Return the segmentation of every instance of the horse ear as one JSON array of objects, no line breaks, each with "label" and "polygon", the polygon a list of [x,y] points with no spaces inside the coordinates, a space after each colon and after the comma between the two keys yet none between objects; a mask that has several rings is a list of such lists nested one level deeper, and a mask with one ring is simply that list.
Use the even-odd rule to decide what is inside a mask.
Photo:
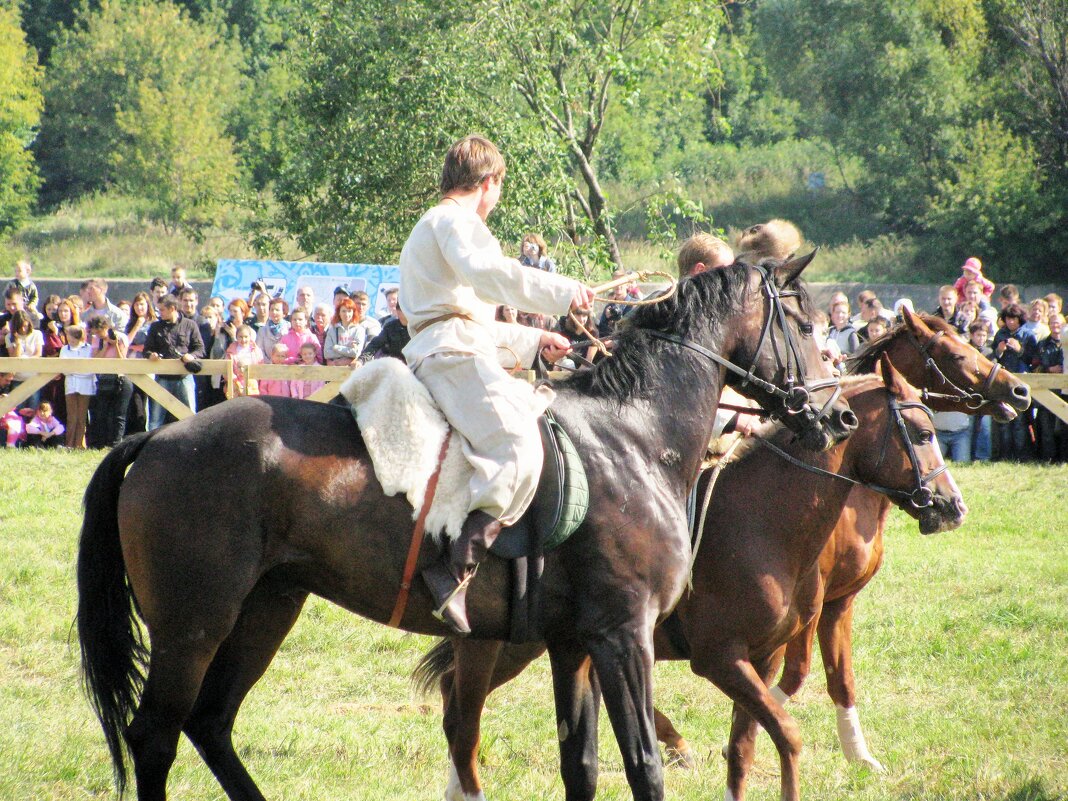
[{"label": "horse ear", "polygon": [[790,259],[782,263],[775,271],[775,278],[777,286],[781,288],[786,286],[798,278],[807,266],[811,263],[819,249],[818,247],[807,255]]},{"label": "horse ear", "polygon": [[904,323],[911,333],[918,338],[923,339],[928,339],[934,335],[933,331],[920,317],[909,310],[906,306],[902,306],[901,311]]},{"label": "horse ear", "polygon": [[882,353],[879,358],[878,367],[878,372],[881,376],[887,390],[895,397],[901,398],[906,395],[904,380],[892,364],[886,353]]}]

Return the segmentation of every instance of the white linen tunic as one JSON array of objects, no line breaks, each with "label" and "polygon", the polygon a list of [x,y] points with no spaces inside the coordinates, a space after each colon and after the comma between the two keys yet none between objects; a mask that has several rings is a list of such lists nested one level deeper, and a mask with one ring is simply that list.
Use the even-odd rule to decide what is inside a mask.
[{"label": "white linen tunic", "polygon": [[[573,279],[526,267],[503,254],[500,245],[475,211],[444,203],[427,211],[417,224],[400,254],[400,305],[407,316],[412,339],[403,352],[408,364],[436,401],[452,428],[464,437],[464,453],[474,470],[469,511],[480,509],[509,526],[517,520],[532,500],[540,475],[543,455],[535,418],[552,402],[553,392],[512,378],[500,365],[529,367],[538,352],[542,330],[494,321],[496,306],[503,303],[530,312],[554,315],[566,314],[578,285]],[[456,313],[467,315],[429,324],[434,318]]]}]

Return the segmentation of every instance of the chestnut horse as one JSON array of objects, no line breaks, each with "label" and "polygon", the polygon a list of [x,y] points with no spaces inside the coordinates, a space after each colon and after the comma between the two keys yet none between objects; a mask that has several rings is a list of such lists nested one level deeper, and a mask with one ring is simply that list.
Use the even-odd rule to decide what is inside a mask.
[{"label": "chestnut horse", "polygon": [[[262,675],[312,592],[378,622],[389,621],[402,576],[414,512],[403,496],[385,497],[352,416],[345,408],[282,398],[247,398],[225,403],[179,423],[127,439],[103,459],[87,488],[78,562],[78,629],[86,687],[105,733],[120,791],[126,786],[125,754],[132,758],[139,800],[162,801],[180,735],[186,733],[231,800],[258,801],[264,798],[232,745],[232,724],[246,695]],[[592,496],[586,521],[568,541],[545,558],[543,628],[552,662],[563,775],[575,799],[592,798],[596,782],[596,734],[601,686],[635,800],[658,801],[663,797],[662,768],[653,722],[651,679],[653,626],[673,607],[684,586],[689,549],[685,498],[698,470],[725,377],[785,421],[810,448],[827,448],[847,436],[856,423],[819,355],[806,294],[797,279],[812,256],[783,263],[739,264],[681,282],[674,297],[636,309],[611,358],[561,384],[553,411],[582,454]],[[485,562],[467,597],[474,638],[508,638],[509,566],[495,557]],[[446,627],[433,618],[430,594],[416,582],[400,625],[404,630],[441,635]],[[419,567],[437,558],[433,547],[423,547]],[[811,392],[826,393],[820,409],[809,404]],[[138,616],[151,642],[144,642]]]},{"label": "chestnut horse", "polygon": [[[859,723],[851,647],[854,603],[857,594],[874,578],[883,561],[883,537],[890,506],[885,496],[860,487],[854,489],[820,560],[824,597],[822,606],[810,624],[788,644],[783,673],[774,692],[783,701],[798,692],[810,670],[814,635],[818,636],[827,682],[827,691],[835,706],[839,738],[845,757],[881,772],[882,766],[869,751]],[[1030,406],[1029,386],[958,339],[954,328],[939,317],[914,315],[904,310],[905,321],[855,355],[852,371],[867,372],[884,353],[911,384],[922,389],[925,401],[936,411],[961,411],[971,415],[990,414],[1005,423]],[[658,718],[658,732],[664,731],[663,722]]]},{"label": "chestnut horse", "polygon": [[[780,666],[785,645],[811,618],[820,605],[820,555],[855,483],[874,485],[918,521],[924,534],[957,527],[967,510],[939,452],[930,415],[917,393],[884,361],[881,376],[854,377],[843,391],[862,424],[848,441],[820,455],[803,457],[780,429],[763,448],[755,439],[746,454],[723,470],[705,518],[706,530],[693,566],[691,592],[682,597],[673,614],[655,631],[655,659],[689,659],[694,672],[711,680],[736,702],[728,758],[728,798],[742,799],[758,721],[770,732],[779,751],[782,773],[782,799],[799,799],[797,761],[801,743],[794,720],[770,694],[766,686]],[[415,673],[424,686],[440,678],[445,705],[445,729],[457,768],[473,772],[481,711],[488,692],[516,675],[541,651],[537,647],[445,640],[429,653]],[[462,772],[450,782],[446,801],[482,798],[461,792],[478,781]],[[467,687],[482,685],[483,694],[458,692],[456,679],[465,673]],[[774,474],[775,504],[768,504],[769,480]],[[456,759],[458,743],[469,750],[468,759]]]}]

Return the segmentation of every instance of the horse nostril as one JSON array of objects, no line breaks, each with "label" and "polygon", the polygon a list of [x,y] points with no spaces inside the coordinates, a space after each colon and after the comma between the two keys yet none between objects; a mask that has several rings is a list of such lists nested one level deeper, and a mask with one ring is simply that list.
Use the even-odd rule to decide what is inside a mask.
[{"label": "horse nostril", "polygon": [[1012,388],[1012,392],[1013,396],[1022,399],[1028,399],[1030,396],[1030,391],[1029,386],[1025,384],[1021,384]]},{"label": "horse nostril", "polygon": [[837,419],[840,426],[843,430],[852,431],[856,429],[859,425],[859,421],[856,415],[851,409],[848,409],[837,413]]}]

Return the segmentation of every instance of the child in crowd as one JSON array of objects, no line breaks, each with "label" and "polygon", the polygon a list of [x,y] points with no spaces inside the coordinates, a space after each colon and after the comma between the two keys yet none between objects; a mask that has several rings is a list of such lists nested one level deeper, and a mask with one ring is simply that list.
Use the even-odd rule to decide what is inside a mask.
[{"label": "child in crowd", "polygon": [[866,327],[868,341],[871,342],[885,335],[889,330],[889,326],[886,320],[880,316],[871,320]]},{"label": "child in crowd", "polygon": [[15,264],[14,278],[7,286],[15,286],[21,291],[24,301],[24,308],[30,311],[32,315],[37,315],[39,298],[38,289],[30,277],[32,273],[32,266],[29,260],[22,259]]},{"label": "child in crowd", "polygon": [[[70,448],[84,449],[89,403],[96,391],[96,376],[92,373],[73,373],[65,375],[65,392],[67,415],[66,446]],[[85,330],[80,324],[66,329],[68,343],[60,350],[59,358],[90,359],[94,351],[87,340]]]},{"label": "child in crowd", "polygon": [[[284,379],[261,379],[259,383],[259,394],[288,397],[290,396],[289,381]],[[280,342],[275,344],[271,352],[271,363],[277,365],[283,365],[288,363],[289,351],[285,344]]]},{"label": "child in crowd", "polygon": [[308,312],[302,307],[296,307],[290,315],[290,330],[278,341],[286,345],[289,353],[289,363],[296,363],[301,360],[300,355],[301,348],[307,344],[311,344],[314,348],[316,355],[315,363],[321,363],[322,351],[315,333],[310,330],[308,323]]},{"label": "child in crowd", "polygon": [[1050,334],[1050,329],[1047,323],[1049,312],[1049,304],[1043,297],[1030,302],[1027,311],[1027,319],[1021,327],[1022,331],[1028,332],[1034,336],[1037,342],[1047,338]]},{"label": "child in crowd", "polygon": [[66,429],[62,422],[54,416],[52,406],[48,401],[42,401],[37,408],[35,415],[26,426],[27,441],[29,445],[43,448],[59,446]]},{"label": "child in crowd", "polygon": [[[7,448],[16,448],[21,446],[26,442],[25,423],[25,415],[22,413],[31,411],[27,409],[13,409],[8,412],[0,419],[0,423],[5,431],[5,444]],[[5,397],[6,393],[0,396]]]},{"label": "child in crowd", "polygon": [[249,325],[243,324],[236,329],[234,340],[227,348],[224,355],[233,362],[235,395],[260,395],[259,383],[257,379],[249,377],[246,384],[246,372],[243,368],[255,364],[263,364],[264,356],[260,349],[255,343],[253,330]]},{"label": "child in crowd", "polygon": [[[326,385],[325,381],[317,380],[294,379],[289,382],[290,396],[296,398],[308,398],[316,391]],[[299,347],[299,366],[314,366],[318,364],[318,351],[315,343],[306,342]]]},{"label": "child in crowd", "polygon": [[982,274],[982,263],[977,257],[969,257],[961,267],[962,273],[953,285],[959,300],[965,300],[965,289],[967,284],[973,281],[979,283],[982,289],[982,293],[989,302],[996,285]]}]

